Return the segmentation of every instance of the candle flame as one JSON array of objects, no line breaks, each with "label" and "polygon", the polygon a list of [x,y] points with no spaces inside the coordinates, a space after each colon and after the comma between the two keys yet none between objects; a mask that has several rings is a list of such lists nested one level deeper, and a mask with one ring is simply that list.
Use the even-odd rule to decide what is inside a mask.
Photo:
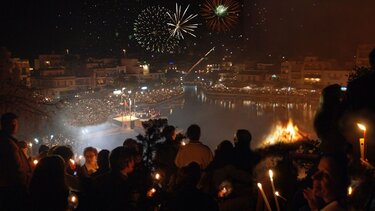
[{"label": "candle flame", "polygon": [[353,190],[351,186],[349,186],[348,189],[348,194],[349,196],[352,195]]},{"label": "candle flame", "polygon": [[72,202],[75,202],[76,201],[76,197],[74,196],[72,196],[71,199]]},{"label": "candle flame", "polygon": [[75,165],[75,161],[73,159],[69,159],[70,163],[74,165]]},{"label": "candle flame", "polygon": [[275,191],[275,195],[277,196],[281,196],[280,195],[278,191]]},{"label": "candle flame", "polygon": [[269,176],[272,181],[273,179],[273,172],[270,168],[269,170]]},{"label": "candle flame", "polygon": [[159,175],[161,174],[157,173],[155,175],[155,179],[158,180],[159,180],[161,176]]},{"label": "candle flame", "polygon": [[37,165],[39,161],[36,159],[34,161],[33,159],[33,164],[36,165]]},{"label": "candle flame", "polygon": [[262,189],[262,184],[261,183],[257,183],[258,188],[261,189]]},{"label": "candle flame", "polygon": [[358,128],[361,130],[366,131],[366,126],[364,124],[358,123],[357,124]]}]

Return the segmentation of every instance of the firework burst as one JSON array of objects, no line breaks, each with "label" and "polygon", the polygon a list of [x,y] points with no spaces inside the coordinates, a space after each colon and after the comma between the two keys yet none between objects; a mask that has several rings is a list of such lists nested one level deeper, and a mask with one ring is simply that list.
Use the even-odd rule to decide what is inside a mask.
[{"label": "firework burst", "polygon": [[143,10],[138,16],[134,23],[134,37],[140,46],[151,52],[164,53],[173,53],[178,47],[179,43],[179,39],[170,36],[169,28],[166,22],[169,22],[169,18],[168,14],[169,12],[166,8],[159,6],[152,6]]},{"label": "firework burst", "polygon": [[181,11],[181,6],[179,6],[176,2],[176,10],[174,14],[168,13],[170,12],[167,13],[169,17],[172,22],[168,22],[167,25],[169,26],[170,30],[170,36],[175,37],[179,39],[184,39],[183,33],[186,33],[194,37],[196,37],[195,33],[194,35],[193,33],[198,26],[198,24],[190,23],[191,20],[195,18],[198,14],[192,14],[188,15],[186,14],[188,10],[189,6],[189,4],[185,9],[182,14]]},{"label": "firework burst", "polygon": [[207,26],[212,30],[220,32],[229,30],[238,22],[238,18],[240,10],[240,5],[237,1],[233,0],[206,0],[202,7],[202,15],[206,20]]}]

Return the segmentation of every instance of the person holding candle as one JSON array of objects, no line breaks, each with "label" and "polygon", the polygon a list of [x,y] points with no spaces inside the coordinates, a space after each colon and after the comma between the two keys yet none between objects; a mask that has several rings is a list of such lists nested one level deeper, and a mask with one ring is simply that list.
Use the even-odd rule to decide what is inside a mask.
[{"label": "person holding candle", "polygon": [[322,156],[319,163],[317,170],[312,176],[313,184],[313,188],[306,188],[303,193],[305,199],[306,199],[311,210],[334,211],[347,210],[347,189],[349,185],[348,166],[347,168],[348,163],[347,158],[345,154],[337,153],[339,154],[327,154]]}]

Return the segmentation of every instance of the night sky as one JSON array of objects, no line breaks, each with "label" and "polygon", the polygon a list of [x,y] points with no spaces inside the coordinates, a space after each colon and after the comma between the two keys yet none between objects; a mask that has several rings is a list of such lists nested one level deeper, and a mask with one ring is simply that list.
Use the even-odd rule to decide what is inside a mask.
[{"label": "night sky", "polygon": [[[200,24],[195,32],[197,37],[186,35],[184,40],[180,41],[178,50],[172,54],[166,53],[168,57],[185,57],[191,55],[204,53],[214,45],[221,54],[243,59],[252,56],[260,57],[271,55],[275,57],[285,56],[290,57],[310,55],[316,55],[324,57],[349,58],[353,56],[357,45],[363,43],[375,43],[374,0],[253,0],[239,0],[241,7],[238,23],[228,32],[215,32],[207,28],[201,14],[202,0],[178,0],[183,7],[190,5],[189,12],[200,15],[192,22]],[[147,58],[160,56],[161,53],[150,52],[141,47],[135,39],[133,27],[135,21],[142,10],[151,5],[160,5],[174,12],[176,1],[162,0],[68,0],[61,1],[41,0],[14,0],[2,2],[0,15],[1,21],[0,46],[5,46],[16,56],[24,58],[33,58],[42,53],[61,53],[68,49],[72,53],[76,53],[86,56],[120,56],[123,48],[127,50],[128,55]]]}]

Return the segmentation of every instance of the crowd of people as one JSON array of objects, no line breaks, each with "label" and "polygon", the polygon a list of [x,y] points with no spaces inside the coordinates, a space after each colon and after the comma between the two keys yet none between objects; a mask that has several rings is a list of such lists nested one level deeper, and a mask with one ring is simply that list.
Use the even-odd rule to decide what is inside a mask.
[{"label": "crowd of people", "polygon": [[183,90],[181,86],[175,86],[177,87],[166,88],[158,88],[150,90],[129,92],[124,91],[118,94],[122,96],[117,96],[111,93],[105,91],[93,92],[83,92],[76,95],[76,97],[71,99],[62,101],[61,106],[64,119],[65,125],[82,126],[93,125],[103,123],[107,121],[109,117],[123,113],[124,111],[129,112],[131,108],[133,112],[137,109],[139,111],[143,110],[143,107],[148,107],[157,103],[162,102],[171,98],[182,94]]},{"label": "crowd of people", "polygon": [[[313,154],[298,155],[291,153],[276,161],[260,151],[253,151],[250,147],[252,137],[250,131],[243,129],[236,130],[235,139],[222,141],[213,153],[200,138],[201,130],[199,125],[193,124],[187,128],[186,136],[189,143],[176,141],[176,129],[170,125],[165,126],[161,132],[163,140],[156,144],[152,159],[152,166],[145,165],[143,153],[149,144],[132,139],[126,139],[123,144],[110,151],[105,149],[98,152],[95,146],[85,148],[83,152],[85,161],[81,166],[75,162],[73,149],[65,145],[57,145],[50,148],[44,145],[40,147],[38,155],[28,159],[25,152],[25,143],[19,141],[15,138],[18,128],[17,114],[7,112],[1,116],[0,148],[0,210],[323,210],[327,211],[340,210],[375,210],[375,173],[373,165],[375,158],[374,150],[375,106],[375,92],[373,84],[375,80],[375,49],[370,56],[372,71],[349,82],[347,91],[343,93],[337,85],[329,86],[322,91],[321,102],[314,120],[315,131],[321,142],[318,151]],[[298,181],[294,161],[296,156],[309,160],[314,164],[304,179]],[[355,125],[360,122],[368,127],[364,138]],[[357,142],[359,138],[366,139],[362,149]],[[271,165],[273,171],[268,171]],[[274,164],[267,164],[267,160]]]}]

